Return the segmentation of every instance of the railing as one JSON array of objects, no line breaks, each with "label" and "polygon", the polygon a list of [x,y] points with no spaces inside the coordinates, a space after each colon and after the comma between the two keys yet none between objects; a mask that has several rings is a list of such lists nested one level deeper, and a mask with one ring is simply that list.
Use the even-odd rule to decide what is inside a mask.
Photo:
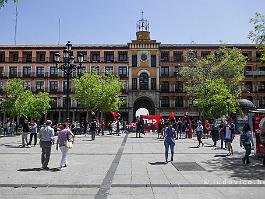
[{"label": "railing", "polygon": [[265,75],[265,71],[262,71],[256,70],[254,71],[245,71],[245,76],[264,76]]}]

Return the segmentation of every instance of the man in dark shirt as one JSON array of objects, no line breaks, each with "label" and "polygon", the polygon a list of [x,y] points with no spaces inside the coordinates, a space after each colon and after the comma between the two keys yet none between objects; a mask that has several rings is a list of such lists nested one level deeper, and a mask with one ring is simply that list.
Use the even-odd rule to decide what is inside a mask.
[{"label": "man in dark shirt", "polygon": [[25,120],[22,126],[22,147],[26,147],[24,146],[28,145],[28,140],[27,136],[30,131],[29,122],[26,120]]}]

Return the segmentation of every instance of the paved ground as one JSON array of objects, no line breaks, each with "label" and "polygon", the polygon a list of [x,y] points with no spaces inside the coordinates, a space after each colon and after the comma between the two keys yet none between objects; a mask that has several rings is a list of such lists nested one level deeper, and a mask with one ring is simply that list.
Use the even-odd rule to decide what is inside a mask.
[{"label": "paved ground", "polygon": [[[204,139],[205,147],[197,148],[197,139],[185,139],[177,140],[174,159],[173,163],[164,164],[164,150],[163,141],[157,140],[155,134],[150,133],[142,138],[134,138],[135,134],[123,134],[119,136],[98,136],[95,141],[90,141],[90,137],[78,136],[75,144],[69,155],[69,165],[66,170],[58,171],[61,153],[56,151],[53,145],[51,160],[49,165],[50,171],[40,170],[40,150],[38,146],[30,148],[19,148],[21,137],[0,137],[0,199],[8,198],[13,199],[44,198],[54,199],[78,198],[120,199],[126,198],[162,199],[177,198],[186,199],[213,198],[217,199],[230,198],[247,198],[264,199],[265,191],[265,169],[261,165],[261,160],[251,157],[252,164],[250,166],[242,165],[241,158],[243,151],[238,145],[238,136],[233,144],[235,151],[233,156],[226,157],[227,151],[211,146],[211,139]],[[173,164],[178,163],[191,163],[197,163],[197,169],[187,165],[182,170],[179,166],[177,170]],[[198,171],[184,171],[190,168]]]}]

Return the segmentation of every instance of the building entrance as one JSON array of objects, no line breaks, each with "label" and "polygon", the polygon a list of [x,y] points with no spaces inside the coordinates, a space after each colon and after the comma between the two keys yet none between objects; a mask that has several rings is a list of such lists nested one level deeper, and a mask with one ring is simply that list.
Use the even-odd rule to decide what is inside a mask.
[{"label": "building entrance", "polygon": [[150,115],[155,115],[155,107],[154,103],[150,98],[146,97],[141,97],[137,99],[136,99],[134,103],[133,113],[134,121],[136,120],[136,115],[139,114],[139,111],[144,111],[145,109],[145,113],[148,113]]}]

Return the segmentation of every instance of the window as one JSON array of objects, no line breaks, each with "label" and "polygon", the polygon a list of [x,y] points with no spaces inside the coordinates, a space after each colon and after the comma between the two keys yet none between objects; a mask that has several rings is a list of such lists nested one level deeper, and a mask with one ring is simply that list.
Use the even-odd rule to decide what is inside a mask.
[{"label": "window", "polygon": [[39,66],[37,67],[36,68],[36,73],[37,77],[44,77],[44,67],[40,66]]},{"label": "window", "polygon": [[205,52],[201,52],[201,58],[203,59],[207,59],[210,54],[210,52],[208,51],[203,51]]},{"label": "window", "polygon": [[256,60],[259,61],[261,57],[261,52],[256,52]]},{"label": "window", "polygon": [[91,72],[93,73],[94,72],[98,74],[100,73],[99,66],[91,66]]},{"label": "window", "polygon": [[81,75],[85,73],[86,71],[86,67],[80,67],[82,68],[78,68],[77,71],[77,75]]},{"label": "window", "polygon": [[24,89],[31,90],[31,81],[24,81]]},{"label": "window", "polygon": [[51,99],[51,103],[50,101],[51,108],[57,108],[57,101],[58,103],[57,97],[50,97]]},{"label": "window", "polygon": [[162,52],[161,55],[161,61],[163,62],[164,61],[165,62],[169,61],[169,52]]},{"label": "window", "polygon": [[259,107],[260,107],[264,108],[265,106],[265,97],[261,97],[259,101]]},{"label": "window", "polygon": [[175,87],[175,92],[182,93],[183,91],[183,82],[177,81]]},{"label": "window", "polygon": [[3,82],[4,81],[0,81],[0,92],[2,93],[4,89]]},{"label": "window", "polygon": [[149,77],[147,73],[143,72],[144,73],[141,73],[139,78],[140,80],[140,90],[148,90],[149,88]]},{"label": "window", "polygon": [[261,81],[263,82],[260,82],[260,84],[258,88],[259,88],[259,91],[265,91],[265,81]]},{"label": "window", "polygon": [[92,61],[95,62],[99,62],[100,60],[100,53],[98,52],[92,52]]},{"label": "window", "polygon": [[5,62],[5,53],[0,53],[0,62]]},{"label": "window", "polygon": [[119,76],[123,77],[127,77],[127,67],[125,66],[120,66],[119,69]]},{"label": "window", "polygon": [[4,67],[0,67],[0,77],[3,77],[4,75]]},{"label": "window", "polygon": [[49,91],[52,93],[57,93],[58,91],[58,81],[49,81]]},{"label": "window", "polygon": [[32,62],[32,54],[31,53],[27,53],[26,56],[26,62]]},{"label": "window", "polygon": [[122,101],[121,108],[127,108],[127,103],[128,105],[127,101],[128,101],[126,96],[122,96],[120,97]]},{"label": "window", "polygon": [[127,53],[119,53],[119,61],[127,61],[128,59]]},{"label": "window", "polygon": [[169,92],[169,82],[167,81],[163,82],[162,82],[160,86],[161,92]]},{"label": "window", "polygon": [[183,52],[175,52],[174,55],[174,61],[177,62],[182,62],[183,60]]},{"label": "window", "polygon": [[265,66],[262,66],[258,68],[260,72],[261,71],[265,71]]},{"label": "window", "polygon": [[[67,98],[65,97],[63,97],[63,107],[66,107],[67,105]],[[71,102],[72,104],[71,98],[70,96],[69,99],[69,103],[71,108]]]},{"label": "window", "polygon": [[45,61],[45,53],[40,53],[39,56],[39,61]]},{"label": "window", "polygon": [[[67,91],[67,81],[63,81],[63,93],[66,93]],[[70,80],[69,85],[69,92],[71,92],[72,84]]]},{"label": "window", "polygon": [[156,55],[151,55],[151,67],[156,67]]},{"label": "window", "polygon": [[182,108],[183,106],[183,97],[181,96],[177,96],[175,100],[175,107]]},{"label": "window", "polygon": [[13,61],[16,62],[18,61],[18,53],[13,53]]},{"label": "window", "polygon": [[167,66],[162,66],[161,69],[161,76],[166,77],[170,76],[169,75],[169,67]]},{"label": "window", "polygon": [[35,86],[36,92],[43,92],[44,90],[44,81],[36,81],[36,88]]},{"label": "window", "polygon": [[137,90],[137,78],[132,78],[132,90]]},{"label": "window", "polygon": [[161,99],[161,107],[169,107],[170,101],[169,102],[169,97],[167,96],[163,96]]},{"label": "window", "polygon": [[179,66],[175,66],[174,76],[177,77],[175,76],[179,76],[180,68]]},{"label": "window", "polygon": [[105,75],[109,74],[113,74],[113,67],[111,66],[106,66],[105,69]]},{"label": "window", "polygon": [[151,90],[156,90],[156,78],[151,78]]},{"label": "window", "polygon": [[24,66],[23,69],[23,77],[30,77],[31,75],[31,66]]},{"label": "window", "polygon": [[9,67],[9,77],[17,77],[17,67]]},{"label": "window", "polygon": [[57,67],[51,66],[50,69],[50,77],[58,77],[58,72],[59,72]]},{"label": "window", "polygon": [[137,67],[137,55],[132,55],[132,67]]},{"label": "window", "polygon": [[252,90],[252,82],[251,81],[247,81],[246,80],[245,85],[246,90],[251,92]]},{"label": "window", "polygon": [[114,54],[112,53],[106,53],[105,56],[105,61],[108,62],[114,62]]}]

